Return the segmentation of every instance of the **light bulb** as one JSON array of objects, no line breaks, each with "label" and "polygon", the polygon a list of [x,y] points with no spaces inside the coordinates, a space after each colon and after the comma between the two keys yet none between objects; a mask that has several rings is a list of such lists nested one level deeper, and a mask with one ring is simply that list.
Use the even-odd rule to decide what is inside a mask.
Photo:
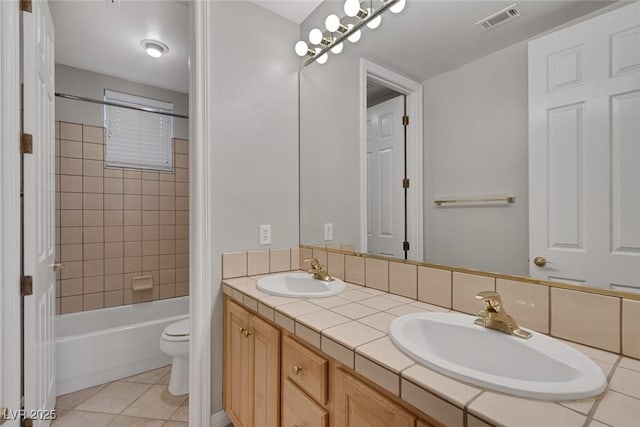
[{"label": "light bulb", "polygon": [[[379,15],[377,17],[370,21],[365,25],[371,29],[375,29],[379,27],[381,23],[382,19],[382,17],[383,16]],[[370,8],[368,8],[367,11],[370,15],[374,11]]]},{"label": "light bulb", "polygon": [[159,48],[152,46],[146,48],[146,53],[152,57],[157,58],[161,57],[162,56],[162,52]]},{"label": "light bulb", "polygon": [[[361,32],[362,31],[358,30],[352,34],[348,37],[348,40],[353,43],[355,43],[359,41],[361,36]],[[353,26],[353,24],[349,24],[348,27],[350,31]]]},{"label": "light bulb", "polygon": [[[320,64],[325,64],[328,58],[328,56],[326,53],[319,57],[318,56],[317,62]],[[316,48],[315,51],[317,56],[318,54],[321,50],[320,48]]]},{"label": "light bulb", "polygon": [[322,32],[320,29],[314,28],[309,33],[309,40],[313,45],[317,45],[321,43],[323,36]]},{"label": "light bulb", "polygon": [[331,48],[331,51],[335,54],[339,54],[342,52],[343,48],[343,43],[340,43]]},{"label": "light bulb", "polygon": [[400,0],[392,6],[391,5],[390,10],[391,12],[396,14],[402,12],[406,5],[406,0]]},{"label": "light bulb", "polygon": [[360,4],[359,0],[346,0],[344,6],[344,11],[347,16],[352,17],[356,16],[360,9]]},{"label": "light bulb", "polygon": [[334,32],[337,31],[340,26],[340,20],[338,16],[334,14],[332,14],[327,17],[325,21],[325,25],[326,29],[330,32]]},{"label": "light bulb", "polygon": [[302,57],[308,54],[308,46],[306,42],[302,41],[298,41],[295,45],[295,51],[297,55]]}]

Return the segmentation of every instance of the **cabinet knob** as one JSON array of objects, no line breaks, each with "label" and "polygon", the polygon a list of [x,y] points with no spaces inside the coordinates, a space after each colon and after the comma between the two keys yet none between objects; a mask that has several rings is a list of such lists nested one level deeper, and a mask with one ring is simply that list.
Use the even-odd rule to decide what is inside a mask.
[{"label": "cabinet knob", "polygon": [[241,327],[240,330],[240,334],[244,334],[246,330],[244,327]]},{"label": "cabinet knob", "polygon": [[303,368],[297,365],[294,365],[292,368],[292,370],[293,374],[297,376],[303,369]]},{"label": "cabinet knob", "polygon": [[244,329],[242,333],[243,333],[244,337],[250,337],[248,336],[252,335],[252,331],[247,329]]}]

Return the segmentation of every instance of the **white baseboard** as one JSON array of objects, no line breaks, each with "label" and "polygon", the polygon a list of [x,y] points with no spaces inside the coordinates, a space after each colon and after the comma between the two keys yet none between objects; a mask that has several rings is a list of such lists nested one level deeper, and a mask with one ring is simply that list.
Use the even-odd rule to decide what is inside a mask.
[{"label": "white baseboard", "polygon": [[216,413],[212,415],[211,420],[211,427],[227,427],[231,422],[226,413],[223,409],[222,411]]}]

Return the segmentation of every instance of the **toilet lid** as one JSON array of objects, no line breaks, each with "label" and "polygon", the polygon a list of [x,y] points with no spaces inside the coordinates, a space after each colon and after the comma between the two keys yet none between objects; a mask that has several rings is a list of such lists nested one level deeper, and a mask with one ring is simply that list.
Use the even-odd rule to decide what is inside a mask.
[{"label": "toilet lid", "polygon": [[164,333],[168,336],[189,336],[190,331],[190,327],[189,318],[182,320],[171,324],[165,328]]}]

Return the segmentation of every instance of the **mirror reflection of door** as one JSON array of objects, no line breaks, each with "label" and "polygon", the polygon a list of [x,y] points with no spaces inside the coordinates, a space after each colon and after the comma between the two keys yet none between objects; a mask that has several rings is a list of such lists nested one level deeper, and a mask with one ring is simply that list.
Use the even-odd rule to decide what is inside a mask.
[{"label": "mirror reflection of door", "polygon": [[367,253],[398,258],[407,258],[403,244],[406,239],[406,194],[402,184],[405,177],[405,133],[403,123],[405,112],[405,96],[370,79],[367,83],[367,151]]}]

